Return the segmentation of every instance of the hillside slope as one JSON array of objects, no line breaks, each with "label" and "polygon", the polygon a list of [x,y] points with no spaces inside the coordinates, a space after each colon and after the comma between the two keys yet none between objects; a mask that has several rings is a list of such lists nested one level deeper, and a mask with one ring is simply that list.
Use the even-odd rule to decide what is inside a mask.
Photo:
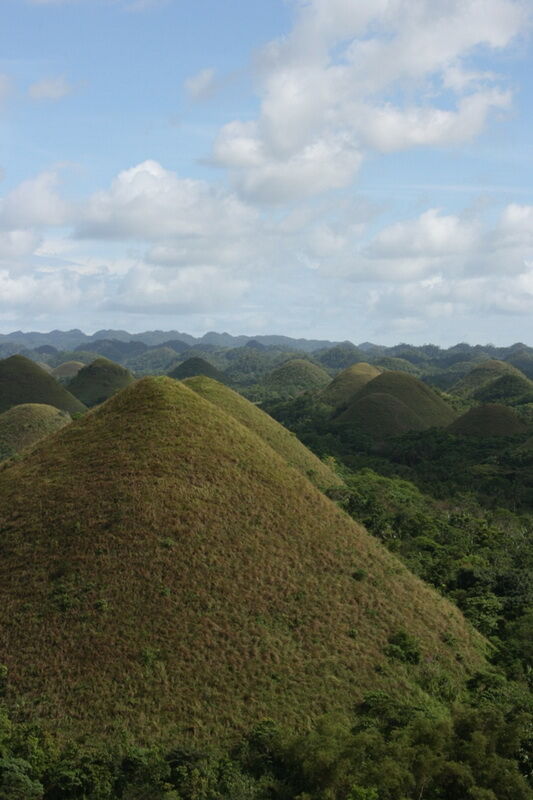
[{"label": "hillside slope", "polygon": [[311,390],[322,389],[330,383],[331,377],[323,368],[307,360],[295,358],[289,360],[277,367],[265,376],[262,382],[269,390],[278,392],[282,395],[293,396],[302,392]]},{"label": "hillside slope", "polygon": [[376,367],[365,362],[360,362],[350,366],[339,373],[327,387],[323,391],[320,397],[322,401],[336,408],[346,405],[361,388],[374,378],[380,374],[381,370]]},{"label": "hillside slope", "polygon": [[49,405],[37,404],[20,404],[0,414],[0,461],[9,458],[65,426],[71,421],[70,415],[66,412]]},{"label": "hillside slope", "polygon": [[185,385],[226,412],[260,437],[290,464],[311,480],[315,485],[324,490],[343,483],[335,473],[300,442],[297,437],[259,408],[236,392],[209,378],[200,376],[184,380]]},{"label": "hillside slope", "polygon": [[103,402],[131,383],[134,379],[130,371],[124,367],[102,356],[81,369],[69,383],[69,391],[87,406],[91,407]]},{"label": "hillside slope", "polygon": [[527,432],[527,426],[513,410],[504,405],[494,403],[480,406],[470,409],[463,415],[453,422],[448,428],[449,433],[482,437],[505,436],[511,436]]},{"label": "hillside slope", "polygon": [[187,378],[203,375],[218,381],[222,383],[225,382],[225,376],[214,366],[204,359],[200,357],[193,356],[180,364],[167,375],[177,380],[183,380]]},{"label": "hillside slope", "polygon": [[14,355],[0,362],[0,413],[16,405],[31,403],[50,405],[70,413],[77,413],[86,410],[86,406],[64,388],[53,376],[46,372],[34,362],[20,355]]},{"label": "hillside slope", "polygon": [[404,629],[418,639],[422,664],[430,659],[434,667],[460,680],[482,665],[483,640],[468,626],[458,610],[416,578],[388,552],[246,427],[181,383],[165,378],[147,378],[138,382],[54,436],[53,447],[41,445],[0,473],[0,650],[8,671],[6,702],[21,718],[38,718],[57,737],[123,740],[126,735],[145,741],[187,739],[222,741],[266,716],[303,727],[323,712],[348,709],[371,688],[430,701],[415,683],[417,667],[386,659],[387,638]]}]

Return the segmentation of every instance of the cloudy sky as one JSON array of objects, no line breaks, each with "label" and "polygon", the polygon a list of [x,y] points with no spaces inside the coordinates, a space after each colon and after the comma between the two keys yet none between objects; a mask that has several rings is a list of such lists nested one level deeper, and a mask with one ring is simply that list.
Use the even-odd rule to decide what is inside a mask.
[{"label": "cloudy sky", "polygon": [[80,328],[177,329],[200,335],[210,329],[249,334],[270,333],[385,343],[533,342],[533,71],[531,0],[127,0],[0,0],[0,331]]}]

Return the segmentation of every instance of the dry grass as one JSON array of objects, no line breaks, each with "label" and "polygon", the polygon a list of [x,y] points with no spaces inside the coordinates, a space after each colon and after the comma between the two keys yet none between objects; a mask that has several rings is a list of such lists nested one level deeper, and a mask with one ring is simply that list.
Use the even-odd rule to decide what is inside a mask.
[{"label": "dry grass", "polygon": [[55,378],[40,367],[34,362],[20,355],[15,355],[0,361],[0,413],[16,405],[31,403],[50,405],[70,413],[78,413],[86,410],[86,406],[64,388]]},{"label": "dry grass", "polygon": [[225,382],[225,376],[214,366],[201,357],[191,357],[177,366],[175,369],[168,373],[169,377],[179,380],[183,380],[187,378],[202,375],[211,378],[220,382]]},{"label": "dry grass", "polygon": [[[389,663],[382,652],[390,634],[404,628],[418,638],[424,659],[459,679],[483,664],[484,643],[454,607],[421,582],[247,427],[184,385],[164,377],[142,379],[0,472],[0,651],[9,671],[7,701],[17,718],[40,719],[56,736],[167,741],[172,737],[225,740],[265,716],[302,727],[322,712],[349,709],[368,690],[379,688],[405,695],[421,694],[414,682],[417,668]],[[353,578],[361,568],[368,574],[364,581]]]},{"label": "dry grass", "polygon": [[521,378],[531,387],[531,383],[527,377],[518,369],[509,363],[494,359],[483,362],[470,371],[466,376],[459,381],[450,389],[450,393],[455,394],[464,398],[471,398],[482,389],[486,388],[503,376],[510,375],[516,378]]},{"label": "dry grass", "polygon": [[52,370],[52,375],[56,378],[72,378],[85,366],[83,362],[79,361],[71,360],[62,363],[53,369]]},{"label": "dry grass", "polygon": [[260,437],[292,466],[296,468],[322,490],[341,485],[342,481],[327,465],[322,462],[291,433],[262,410],[236,392],[211,379],[201,376],[184,380],[185,385],[230,415]]},{"label": "dry grass", "polygon": [[328,385],[331,380],[330,375],[321,367],[305,359],[291,359],[270,372],[263,380],[263,383],[271,389],[284,393],[292,394],[310,390],[321,389]]},{"label": "dry grass", "polygon": [[38,404],[22,404],[11,408],[0,415],[0,460],[10,458],[67,425],[71,420],[69,413],[48,405]]},{"label": "dry grass", "polygon": [[336,408],[346,406],[356,393],[366,384],[381,373],[381,370],[376,367],[365,362],[360,362],[352,365],[338,374],[328,386],[323,391],[319,397],[322,401]]}]

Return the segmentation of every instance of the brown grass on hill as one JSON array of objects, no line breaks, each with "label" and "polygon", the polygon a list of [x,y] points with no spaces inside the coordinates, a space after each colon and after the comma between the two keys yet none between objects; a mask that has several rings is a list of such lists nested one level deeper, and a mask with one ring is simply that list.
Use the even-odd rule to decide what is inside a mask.
[{"label": "brown grass on hill", "polygon": [[358,362],[345,369],[336,376],[333,380],[321,393],[320,398],[322,401],[336,408],[347,405],[352,398],[363,386],[381,373],[381,370],[376,367],[365,362]]},{"label": "brown grass on hill", "polygon": [[57,378],[71,378],[78,374],[79,371],[85,366],[83,362],[79,361],[70,360],[62,363],[55,367],[52,371],[53,376]]},{"label": "brown grass on hill", "polygon": [[20,355],[15,355],[0,361],[0,413],[16,405],[31,403],[50,405],[73,414],[87,410],[85,405],[64,388],[52,375],[46,372],[34,362]]},{"label": "brown grass on hill", "polygon": [[13,456],[68,424],[71,420],[70,415],[66,412],[49,405],[37,404],[20,404],[0,414],[0,461]]},{"label": "brown grass on hill", "polygon": [[241,395],[216,381],[202,376],[184,380],[185,385],[229,414],[256,434],[268,444],[292,466],[296,468],[322,490],[342,485],[342,481],[333,470],[321,461],[292,434],[286,428]]},{"label": "brown grass on hill", "polygon": [[41,446],[0,472],[0,652],[8,670],[6,703],[18,718],[37,719],[60,739],[168,741],[172,738],[223,741],[267,716],[302,728],[323,712],[350,709],[368,690],[379,689],[429,702],[416,683],[417,667],[389,662],[383,652],[390,635],[403,628],[419,639],[423,663],[460,680],[483,665],[483,642],[453,605],[427,587],[252,431],[181,383],[165,378],[146,378],[133,385],[54,436],[53,446]]},{"label": "brown grass on hill", "polygon": [[511,375],[517,378],[521,378],[529,384],[529,379],[518,369],[510,363],[494,359],[490,359],[483,362],[478,365],[467,374],[450,389],[450,393],[466,398],[474,396],[476,392],[494,382],[504,375]]}]

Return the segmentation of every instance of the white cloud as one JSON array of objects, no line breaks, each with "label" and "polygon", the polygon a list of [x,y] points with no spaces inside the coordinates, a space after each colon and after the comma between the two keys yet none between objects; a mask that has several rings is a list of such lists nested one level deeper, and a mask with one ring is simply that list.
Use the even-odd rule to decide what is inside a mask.
[{"label": "white cloud", "polygon": [[56,171],[50,170],[41,173],[34,178],[22,182],[4,198],[0,200],[0,229],[15,229],[45,226],[57,226],[65,223],[68,218],[68,207],[57,191],[58,181],[58,175]]},{"label": "white cloud", "polygon": [[216,87],[216,74],[214,69],[210,68],[205,68],[194,75],[187,78],[184,83],[185,90],[191,99],[198,101],[205,99],[211,96]]},{"label": "white cloud", "polygon": [[0,231],[0,261],[18,259],[31,255],[39,245],[41,240],[39,236],[32,230],[11,230],[9,231]]},{"label": "white cloud", "polygon": [[256,219],[256,214],[234,195],[201,181],[180,178],[174,173],[165,169],[155,161],[147,161],[120,173],[113,181],[109,190],[97,192],[89,200],[78,228],[78,235],[83,238],[133,239],[138,240],[159,240],[164,238],[241,236]]},{"label": "white cloud", "polygon": [[289,35],[266,46],[258,58],[258,75],[261,104],[257,120],[231,122],[222,128],[213,146],[213,162],[228,169],[236,188],[244,195],[257,201],[280,203],[338,188],[352,181],[367,150],[389,152],[415,146],[449,146],[473,139],[484,129],[492,112],[508,108],[512,98],[499,75],[470,68],[468,61],[480,48],[503,49],[526,27],[527,7],[514,0],[361,0],[313,0],[299,5],[296,22]]},{"label": "white cloud", "polygon": [[51,77],[45,78],[30,85],[28,92],[29,97],[34,100],[43,101],[57,101],[70,94],[75,89],[64,76]]}]

